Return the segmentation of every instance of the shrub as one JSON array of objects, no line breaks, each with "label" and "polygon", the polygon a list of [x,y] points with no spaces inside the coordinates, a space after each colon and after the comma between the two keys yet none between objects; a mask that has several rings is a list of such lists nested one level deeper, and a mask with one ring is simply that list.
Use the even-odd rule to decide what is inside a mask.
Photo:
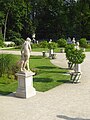
[{"label": "shrub", "polygon": [[43,41],[39,43],[40,48],[47,48],[48,44],[48,42],[47,41]]},{"label": "shrub", "polygon": [[90,48],[90,42],[87,46],[87,48]]},{"label": "shrub", "polygon": [[17,32],[10,30],[9,29],[8,35],[8,37],[9,35],[8,40],[14,42],[17,46],[22,44],[24,41],[21,37],[21,34]]},{"label": "shrub", "polygon": [[[12,73],[13,75],[13,70],[14,70],[13,66],[15,66],[17,61],[19,60],[18,56],[12,55],[13,54],[9,54],[5,55],[4,54],[0,55],[0,76],[5,75],[3,74],[7,74],[8,78]],[[12,70],[12,68],[13,68],[13,69]]]},{"label": "shrub", "polygon": [[31,44],[31,48],[33,49],[34,48],[38,48],[39,46],[39,44],[33,43],[35,44]]},{"label": "shrub", "polygon": [[79,41],[80,47],[82,47],[86,48],[87,46],[87,42],[86,38],[81,38]]},{"label": "shrub", "polygon": [[62,38],[57,41],[59,47],[65,47],[67,45],[67,41],[64,39]]},{"label": "shrub", "polygon": [[19,46],[19,45],[23,44],[24,40],[25,39],[19,38],[13,38],[12,41],[17,45],[15,46]]},{"label": "shrub", "polygon": [[85,57],[85,53],[84,55],[83,50],[79,50],[75,49],[74,45],[68,45],[65,50],[66,52],[66,56],[69,61],[70,62],[74,64],[79,64],[83,62]]},{"label": "shrub", "polygon": [[66,54],[68,51],[71,51],[76,48],[74,46],[76,45],[72,44],[68,44],[67,46],[66,44],[65,50]]},{"label": "shrub", "polygon": [[48,49],[53,49],[57,48],[57,43],[53,42],[49,43],[48,44]]},{"label": "shrub", "polygon": [[0,34],[0,47],[3,47],[4,46],[3,39],[4,41],[3,37],[3,36],[4,35]]}]

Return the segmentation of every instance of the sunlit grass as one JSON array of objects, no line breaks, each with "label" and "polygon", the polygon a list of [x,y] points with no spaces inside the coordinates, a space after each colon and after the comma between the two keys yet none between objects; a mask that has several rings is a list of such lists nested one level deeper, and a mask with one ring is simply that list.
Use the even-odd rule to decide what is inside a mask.
[{"label": "sunlit grass", "polygon": [[[57,67],[50,63],[50,60],[48,58],[44,58],[40,56],[31,56],[30,61],[30,66],[31,70],[35,72],[37,74],[34,77],[34,86],[37,91],[39,91],[43,92],[53,88],[63,83],[68,82],[69,82],[70,76],[63,74],[67,72],[67,71],[68,70]],[[6,77],[0,77],[0,94],[8,94],[12,92],[16,91],[18,85],[18,81],[13,79],[9,79],[5,76]]]}]

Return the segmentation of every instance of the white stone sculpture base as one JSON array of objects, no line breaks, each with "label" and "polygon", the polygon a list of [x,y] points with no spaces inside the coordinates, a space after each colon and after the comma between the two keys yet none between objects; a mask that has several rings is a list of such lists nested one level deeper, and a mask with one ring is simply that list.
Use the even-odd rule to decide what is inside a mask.
[{"label": "white stone sculpture base", "polygon": [[28,98],[33,96],[36,95],[36,91],[34,87],[33,86],[33,75],[36,74],[30,71],[31,72],[26,71],[28,72],[20,72],[15,74],[18,76],[18,88],[16,92],[16,96],[19,97],[24,98]]}]

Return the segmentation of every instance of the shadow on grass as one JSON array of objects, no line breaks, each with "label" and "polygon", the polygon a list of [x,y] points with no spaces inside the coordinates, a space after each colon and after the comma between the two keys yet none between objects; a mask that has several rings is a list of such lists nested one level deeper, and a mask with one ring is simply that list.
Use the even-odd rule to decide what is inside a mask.
[{"label": "shadow on grass", "polygon": [[54,79],[46,78],[34,78],[34,82],[52,82],[53,80]]},{"label": "shadow on grass", "polygon": [[7,95],[11,93],[13,92],[5,91],[1,91],[0,89],[0,94],[3,95]]},{"label": "shadow on grass", "polygon": [[69,68],[61,68],[61,67],[58,69],[65,70],[69,70]]},{"label": "shadow on grass", "polygon": [[36,68],[43,69],[55,69],[57,67],[47,66],[40,66]]},{"label": "shadow on grass", "polygon": [[66,83],[71,83],[70,80],[57,80],[57,82]]},{"label": "shadow on grass", "polygon": [[57,115],[57,117],[61,119],[62,118],[65,120],[90,120],[90,119],[82,118],[73,118],[68,116],[62,115]]},{"label": "shadow on grass", "polygon": [[42,56],[31,56],[30,59],[42,59]]}]

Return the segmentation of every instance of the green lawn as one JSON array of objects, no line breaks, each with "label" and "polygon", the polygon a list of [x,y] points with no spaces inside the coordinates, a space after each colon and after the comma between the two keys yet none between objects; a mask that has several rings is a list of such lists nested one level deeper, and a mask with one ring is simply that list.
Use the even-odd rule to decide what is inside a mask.
[{"label": "green lawn", "polygon": [[[37,52],[47,51],[48,53],[49,49],[47,48],[33,48],[32,51]],[[60,52],[60,49],[62,48],[58,48],[54,49],[54,52]]]},{"label": "green lawn", "polygon": [[[48,53],[49,49],[47,48],[33,48],[32,51],[34,52],[38,52],[47,51]],[[3,50],[14,50],[18,51],[19,50],[20,52],[20,49],[16,48],[18,49],[14,48],[3,48]],[[54,52],[60,53],[58,52],[60,52],[62,48],[57,48],[53,50],[55,51]],[[89,47],[85,49],[86,52],[90,52],[90,48]]]},{"label": "green lawn", "polygon": [[[34,52],[38,52],[47,51],[48,53],[49,49],[47,48],[33,48],[32,51]],[[20,52],[20,49],[16,48],[3,48],[3,50],[14,50],[18,51],[19,50]],[[54,49],[54,52],[60,52],[60,49],[62,48],[58,48]]]},{"label": "green lawn", "polygon": [[[63,83],[68,82],[69,82],[70,76],[68,75],[64,75],[64,73],[68,72],[66,71],[68,70],[57,67],[50,63],[50,60],[48,58],[44,58],[39,56],[31,56],[30,61],[30,68],[37,74],[34,77],[34,87],[35,87],[37,91],[41,91],[43,92],[53,88]],[[5,77],[1,77],[0,80],[0,94],[8,94],[12,92],[16,91],[18,84],[17,85],[17,80],[9,79]]]}]

